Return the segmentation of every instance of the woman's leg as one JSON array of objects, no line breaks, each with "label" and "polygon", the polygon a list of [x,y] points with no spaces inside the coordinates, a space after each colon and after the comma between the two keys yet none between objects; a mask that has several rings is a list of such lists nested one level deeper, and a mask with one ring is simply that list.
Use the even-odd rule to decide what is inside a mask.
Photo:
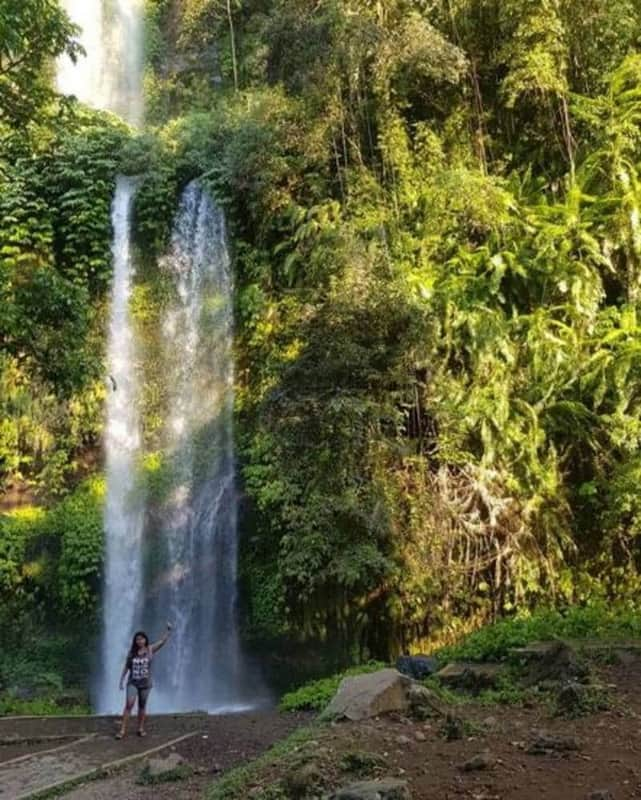
[{"label": "woman's leg", "polygon": [[126,702],[123,712],[122,722],[120,731],[117,737],[122,738],[126,736],[128,723],[131,712],[136,701],[136,688],[129,684],[127,685]]},{"label": "woman's leg", "polygon": [[146,734],[144,728],[146,717],[146,711],[149,694],[152,689],[138,689],[138,735],[143,736]]}]

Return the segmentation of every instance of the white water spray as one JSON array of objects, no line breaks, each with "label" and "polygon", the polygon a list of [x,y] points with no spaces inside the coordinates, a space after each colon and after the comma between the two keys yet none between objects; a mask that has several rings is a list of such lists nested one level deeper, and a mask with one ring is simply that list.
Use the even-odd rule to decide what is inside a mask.
[{"label": "white water spray", "polygon": [[241,675],[236,614],[237,510],[233,434],[233,284],[223,214],[198,182],[191,183],[184,192],[174,226],[171,250],[160,266],[174,281],[177,297],[166,313],[163,326],[164,367],[169,393],[164,446],[172,481],[162,512],[161,541],[165,549],[165,565],[154,603],[156,620],[163,611],[177,626],[170,653],[158,659],[159,689],[153,705],[160,710],[232,710],[239,706]]},{"label": "white water spray", "polygon": [[81,29],[80,39],[86,52],[86,57],[80,56],[75,64],[68,56],[61,57],[58,66],[58,90],[63,94],[74,95],[81,101],[95,108],[114,112],[133,125],[141,124],[143,112],[142,91],[143,45],[142,0],[62,0],[62,4],[70,17]]},{"label": "white water spray", "polygon": [[138,389],[133,366],[136,360],[136,350],[130,314],[133,269],[130,238],[131,211],[136,189],[135,180],[121,177],[118,181],[112,208],[113,239],[113,279],[109,330],[108,359],[109,380],[105,439],[107,492],[105,512],[106,547],[105,553],[104,620],[98,705],[101,712],[115,711],[123,704],[117,685],[118,678],[130,641],[131,632],[138,617],[142,586],[142,541],[144,521],[144,502],[133,481],[141,449],[141,434],[137,409]]}]

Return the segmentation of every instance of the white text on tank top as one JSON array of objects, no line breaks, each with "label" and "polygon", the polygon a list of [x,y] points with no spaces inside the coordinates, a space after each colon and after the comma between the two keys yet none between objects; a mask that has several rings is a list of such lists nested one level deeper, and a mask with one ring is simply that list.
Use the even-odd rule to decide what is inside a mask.
[{"label": "white text on tank top", "polygon": [[138,656],[133,657],[131,667],[131,680],[138,681],[148,679],[150,674],[150,659],[148,655]]}]

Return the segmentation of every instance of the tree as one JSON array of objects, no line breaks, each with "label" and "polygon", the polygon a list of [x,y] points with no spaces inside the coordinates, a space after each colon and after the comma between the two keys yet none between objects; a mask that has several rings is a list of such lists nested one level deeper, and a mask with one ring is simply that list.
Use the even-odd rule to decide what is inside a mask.
[{"label": "tree", "polygon": [[83,51],[76,37],[78,30],[56,0],[0,0],[0,119],[13,125],[23,124],[38,114],[54,95],[47,67],[51,60],[65,54],[75,60]]}]

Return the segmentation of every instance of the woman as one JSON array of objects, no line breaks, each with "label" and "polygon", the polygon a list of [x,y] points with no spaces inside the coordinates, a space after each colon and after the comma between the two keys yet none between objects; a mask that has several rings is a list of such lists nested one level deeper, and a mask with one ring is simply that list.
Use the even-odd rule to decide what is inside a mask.
[{"label": "woman", "polygon": [[123,713],[122,726],[115,738],[120,739],[126,736],[128,723],[131,712],[137,700],[138,704],[138,736],[142,737],[146,735],[144,728],[147,702],[152,686],[151,668],[153,656],[167,641],[171,635],[172,625],[168,623],[166,634],[157,642],[150,646],[148,636],[141,630],[134,635],[131,648],[126,659],[120,679],[120,690],[125,690],[125,678],[129,672],[126,690],[126,703]]}]

